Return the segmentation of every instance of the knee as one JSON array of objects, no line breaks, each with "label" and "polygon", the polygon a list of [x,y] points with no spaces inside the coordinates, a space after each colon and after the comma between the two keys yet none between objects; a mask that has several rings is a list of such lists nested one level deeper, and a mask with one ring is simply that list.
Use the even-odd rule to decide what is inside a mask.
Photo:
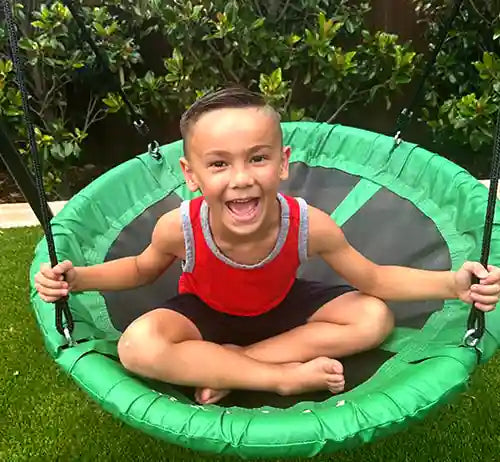
[{"label": "knee", "polygon": [[148,363],[154,363],[161,352],[158,350],[162,350],[160,343],[165,343],[160,336],[155,321],[154,312],[150,312],[134,321],[129,325],[120,338],[117,345],[118,356],[123,366],[128,370],[135,373],[140,373]]},{"label": "knee", "polygon": [[370,337],[373,337],[373,347],[380,345],[388,336],[392,331],[395,324],[394,319],[394,315],[385,302],[379,299],[372,297],[366,297],[362,303],[362,311],[361,322],[365,325]]}]

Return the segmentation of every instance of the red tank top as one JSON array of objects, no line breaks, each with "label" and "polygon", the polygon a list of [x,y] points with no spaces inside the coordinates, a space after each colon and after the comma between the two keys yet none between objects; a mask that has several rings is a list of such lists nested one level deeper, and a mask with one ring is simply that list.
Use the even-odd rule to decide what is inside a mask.
[{"label": "red tank top", "polygon": [[178,288],[179,293],[191,293],[196,295],[213,309],[233,315],[244,316],[253,316],[261,314],[277,306],[285,297],[295,281],[297,269],[307,258],[308,215],[306,202],[300,198],[294,198],[278,194],[281,211],[280,228],[275,246],[269,255],[259,263],[251,265],[245,265],[232,261],[219,250],[214,241],[210,229],[208,215],[208,206],[202,196],[190,201],[185,201],[180,205],[186,252],[186,258],[183,264],[183,272],[180,278]]}]

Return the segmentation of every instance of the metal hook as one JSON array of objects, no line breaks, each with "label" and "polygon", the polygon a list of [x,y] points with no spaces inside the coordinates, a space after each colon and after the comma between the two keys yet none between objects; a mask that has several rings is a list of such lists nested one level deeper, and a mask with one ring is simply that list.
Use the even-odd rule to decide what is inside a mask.
[{"label": "metal hook", "polygon": [[155,160],[159,160],[161,159],[160,146],[158,142],[159,141],[154,140],[153,142],[148,144],[148,152]]},{"label": "metal hook", "polygon": [[66,327],[63,329],[64,335],[68,343],[68,346],[73,347],[71,346],[76,346],[77,344],[73,339],[69,331],[68,327]]},{"label": "metal hook", "polygon": [[149,127],[148,127],[143,119],[139,119],[139,120],[132,121],[134,126],[140,134],[144,135],[148,133],[149,133]]},{"label": "metal hook", "polygon": [[471,347],[475,347],[478,343],[480,338],[474,337],[475,332],[476,334],[476,330],[477,329],[473,328],[468,330],[467,331],[464,336],[463,340],[464,344]]},{"label": "metal hook", "polygon": [[402,140],[401,136],[401,132],[402,131],[398,130],[394,137],[394,141],[397,147],[398,146],[401,144]]}]

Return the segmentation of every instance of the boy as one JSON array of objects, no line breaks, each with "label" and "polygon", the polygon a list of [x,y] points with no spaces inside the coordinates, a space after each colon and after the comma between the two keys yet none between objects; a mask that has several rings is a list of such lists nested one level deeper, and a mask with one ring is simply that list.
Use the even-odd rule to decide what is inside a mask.
[{"label": "boy", "polygon": [[[182,117],[181,124],[185,156],[180,161],[188,188],[202,191],[202,197],[184,203],[160,218],[153,232],[150,245],[139,255],[88,267],[74,267],[68,260],[52,268],[44,264],[34,279],[41,298],[49,302],[73,292],[92,290],[120,290],[152,283],[177,259],[181,260],[183,271],[179,284],[179,294],[131,323],[118,341],[118,353],[123,366],[136,374],[180,385],[196,386],[196,400],[204,404],[215,403],[232,389],[269,390],[285,395],[320,389],[338,393],[344,389],[343,365],[335,359],[378,346],[393,329],[393,317],[383,300],[403,300],[459,298],[485,311],[494,309],[500,294],[500,269],[490,266],[487,270],[478,263],[466,262],[459,271],[427,271],[394,266],[382,266],[369,261],[349,245],[340,229],[328,215],[298,199],[278,194],[280,183],[288,174],[290,147],[283,147],[279,116],[260,96],[245,90],[232,88],[207,95],[196,102]],[[295,278],[301,261],[319,255],[351,286],[329,287]],[[482,283],[470,286],[473,273]]]}]

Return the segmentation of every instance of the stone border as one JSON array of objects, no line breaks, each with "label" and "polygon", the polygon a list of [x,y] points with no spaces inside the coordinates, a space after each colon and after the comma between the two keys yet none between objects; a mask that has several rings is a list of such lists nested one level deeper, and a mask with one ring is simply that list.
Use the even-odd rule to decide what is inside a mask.
[{"label": "stone border", "polygon": [[[8,228],[27,227],[38,226],[39,222],[28,203],[14,203],[10,204],[0,204],[0,228]],[[55,216],[63,208],[67,201],[57,201],[55,202],[50,202],[49,206]]]},{"label": "stone border", "polygon": [[[0,229],[37,226],[40,224],[28,203],[14,203],[12,204],[0,204]],[[55,215],[63,208],[67,201],[57,201],[55,202],[50,202],[49,205],[54,215]],[[479,180],[487,187],[489,187],[489,180]],[[498,191],[498,196],[500,199],[500,185]]]}]

